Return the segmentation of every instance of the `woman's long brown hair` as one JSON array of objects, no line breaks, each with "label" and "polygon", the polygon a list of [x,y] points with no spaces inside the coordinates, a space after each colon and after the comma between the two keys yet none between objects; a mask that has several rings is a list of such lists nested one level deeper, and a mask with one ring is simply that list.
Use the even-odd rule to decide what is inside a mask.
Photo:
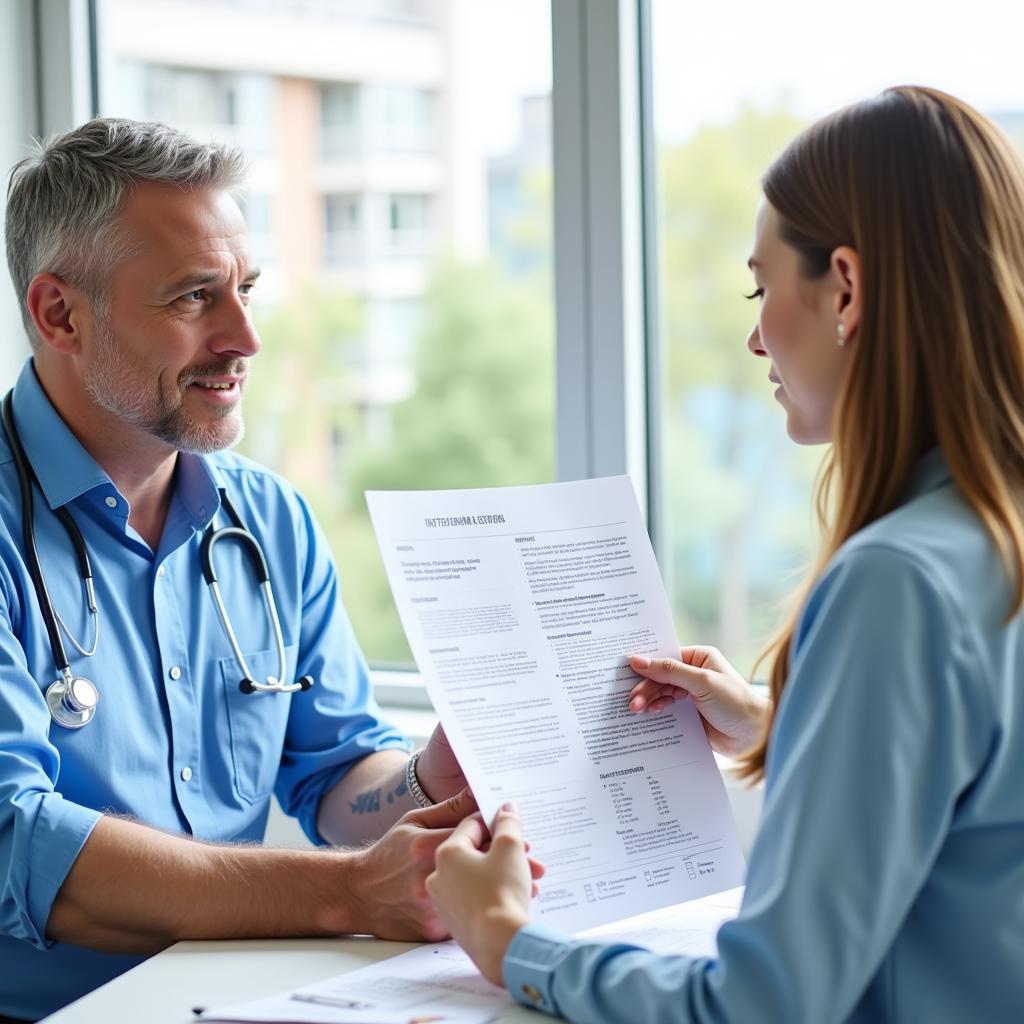
[{"label": "woman's long brown hair", "polygon": [[[933,446],[941,448],[958,489],[994,540],[1012,584],[1009,618],[1024,606],[1024,324],[1024,161],[997,126],[964,103],[935,89],[898,87],[818,121],[796,138],[768,170],[763,180],[764,196],[781,217],[783,239],[799,251],[802,275],[813,279],[826,273],[834,248],[850,245],[861,255],[863,296],[861,317],[833,420],[833,442],[819,478],[816,505],[824,536],[796,610],[763,657],[773,657],[769,683],[775,708],[786,683],[798,613],[816,579],[847,539],[899,505],[916,461]],[[759,743],[740,760],[739,775],[763,778],[771,723]]]}]

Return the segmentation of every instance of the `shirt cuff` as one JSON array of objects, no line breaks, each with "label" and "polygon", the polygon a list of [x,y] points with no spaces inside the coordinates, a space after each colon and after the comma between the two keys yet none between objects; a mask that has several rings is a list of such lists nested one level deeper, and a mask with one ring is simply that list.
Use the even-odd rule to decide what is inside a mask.
[{"label": "shirt cuff", "polygon": [[559,1012],[553,994],[555,969],[565,958],[573,947],[573,943],[555,930],[542,925],[530,924],[520,929],[514,937],[506,953],[503,963],[503,975],[506,987],[512,996],[522,1004],[555,1016]]},{"label": "shirt cuff", "polygon": [[63,799],[59,794],[51,793],[43,797],[32,833],[26,885],[27,918],[22,921],[23,937],[42,950],[53,946],[54,941],[46,938],[45,931],[54,900],[67,875],[94,827],[102,816],[100,812]]}]

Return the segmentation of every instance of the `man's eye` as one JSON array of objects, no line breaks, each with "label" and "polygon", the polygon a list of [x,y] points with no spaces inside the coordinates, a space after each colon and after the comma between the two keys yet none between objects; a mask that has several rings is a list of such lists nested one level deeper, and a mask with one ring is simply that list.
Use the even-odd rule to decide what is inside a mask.
[{"label": "man's eye", "polygon": [[196,289],[182,296],[183,299],[189,301],[203,301],[206,296],[206,292],[205,289]]},{"label": "man's eye", "polygon": [[763,298],[764,294],[764,288],[758,288],[753,292],[744,296],[745,298],[750,300],[759,299]]}]

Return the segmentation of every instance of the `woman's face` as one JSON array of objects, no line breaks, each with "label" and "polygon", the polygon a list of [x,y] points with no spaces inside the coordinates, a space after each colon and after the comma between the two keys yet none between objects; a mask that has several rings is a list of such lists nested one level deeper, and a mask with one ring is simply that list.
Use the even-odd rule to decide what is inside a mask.
[{"label": "woman's face", "polygon": [[768,378],[778,387],[774,395],[787,412],[787,432],[799,444],[819,444],[831,441],[832,420],[851,345],[838,345],[838,327],[842,322],[849,342],[857,325],[851,314],[849,269],[835,253],[829,271],[820,279],[810,280],[800,275],[798,251],[781,238],[779,214],[763,199],[756,216],[754,252],[749,262],[755,281],[755,293],[760,303],[758,319],[748,338],[748,347],[753,354],[770,360]]}]

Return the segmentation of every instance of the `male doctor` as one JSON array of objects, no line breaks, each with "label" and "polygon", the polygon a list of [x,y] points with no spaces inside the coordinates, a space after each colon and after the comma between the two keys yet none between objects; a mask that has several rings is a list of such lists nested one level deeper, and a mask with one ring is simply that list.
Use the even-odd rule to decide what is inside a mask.
[{"label": "male doctor", "polygon": [[[6,215],[6,253],[33,351],[12,391],[15,427],[35,475],[33,520],[38,558],[75,675],[91,679],[100,698],[88,723],[71,729],[53,717],[44,693],[59,674],[34,585],[23,529],[22,495],[8,431],[0,431],[0,1015],[35,1021],[178,939],[368,933],[390,938],[437,939],[445,934],[423,890],[436,847],[475,806],[442,731],[410,762],[405,738],[380,719],[366,667],[344,611],[330,550],[306,502],[283,479],[228,450],[242,435],[241,401],[251,360],[261,348],[248,308],[259,271],[251,261],[245,223],[231,193],[242,181],[243,159],[232,149],[198,143],[165,125],[96,119],[46,144],[12,172]],[[286,656],[285,683],[311,676],[312,689],[290,693],[242,692],[240,667],[202,574],[200,548],[207,528],[229,525],[225,496],[263,548],[276,599]],[[220,590],[242,653],[257,683],[279,675],[275,637],[251,562],[239,542],[224,540],[213,551]],[[273,793],[322,851],[292,851],[260,848]],[[98,615],[90,615],[72,541],[54,510],[70,512],[91,558]]]}]

